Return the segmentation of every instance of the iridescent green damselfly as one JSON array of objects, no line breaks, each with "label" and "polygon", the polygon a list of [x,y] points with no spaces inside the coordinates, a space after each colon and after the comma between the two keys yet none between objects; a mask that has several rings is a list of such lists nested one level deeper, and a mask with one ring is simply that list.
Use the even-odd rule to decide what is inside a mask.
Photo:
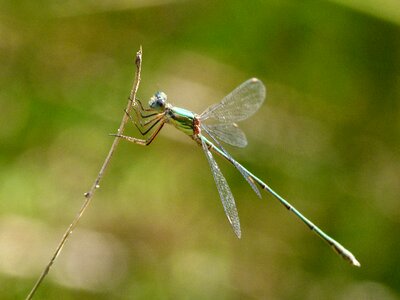
[{"label": "iridescent green damselfly", "polygon": [[[235,123],[246,119],[254,114],[264,102],[266,94],[266,89],[263,83],[258,79],[252,78],[243,83],[225,97],[218,103],[211,106],[199,115],[185,109],[174,106],[167,102],[167,95],[162,92],[158,92],[150,99],[148,108],[144,108],[141,102],[136,98],[133,107],[135,116],[129,116],[141,134],[146,138],[140,139],[128,136],[116,134],[116,136],[137,144],[147,146],[153,141],[165,124],[170,124],[187,135],[203,148],[208,161],[227,217],[237,237],[241,238],[241,229],[235,201],[227,182],[213,157],[212,152],[216,153],[231,163],[242,175],[257,195],[261,198],[261,194],[258,187],[269,192],[285,207],[292,212],[313,231],[333,248],[336,253],[355,266],[361,266],[353,254],[315,225],[295,208],[260,179],[249,171],[238,162],[225,150],[220,141],[239,147],[245,147],[247,143],[246,136]],[[213,119],[215,123],[207,124],[207,119]]]}]

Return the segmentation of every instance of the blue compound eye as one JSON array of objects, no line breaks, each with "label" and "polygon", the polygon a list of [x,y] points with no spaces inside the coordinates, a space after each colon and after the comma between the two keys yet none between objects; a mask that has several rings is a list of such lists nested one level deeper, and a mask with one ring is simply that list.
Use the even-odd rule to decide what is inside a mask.
[{"label": "blue compound eye", "polygon": [[149,102],[149,106],[152,108],[156,110],[160,110],[164,108],[167,100],[167,95],[163,92],[156,92],[154,96],[152,96]]}]

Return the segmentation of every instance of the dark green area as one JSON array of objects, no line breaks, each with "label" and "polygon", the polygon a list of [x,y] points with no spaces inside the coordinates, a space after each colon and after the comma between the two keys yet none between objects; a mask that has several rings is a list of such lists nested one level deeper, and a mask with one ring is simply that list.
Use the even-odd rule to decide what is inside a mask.
[{"label": "dark green area", "polygon": [[[136,2],[124,1],[83,2],[77,1],[9,1],[1,6],[0,18],[0,299],[24,299],[83,200],[83,194],[92,184],[112,142],[108,134],[117,130],[130,91],[136,50],[143,45],[143,71],[139,97],[146,103],[155,90],[164,90],[173,104],[200,112],[250,77],[259,77],[268,88],[267,102],[255,116],[240,125],[248,136],[249,146],[243,149],[227,148],[235,158],[268,183],[304,214],[355,254],[363,267],[359,269],[348,265],[267,193],[259,200],[238,172],[227,163],[217,159],[234,193],[241,220],[243,239],[237,240],[224,214],[212,176],[201,148],[172,128],[166,128],[149,148],[121,143],[87,213],[38,292],[37,299],[400,299],[400,237],[400,142],[400,36],[399,21],[378,17],[331,2],[313,1],[165,1]],[[127,134],[138,135],[130,125]]]}]

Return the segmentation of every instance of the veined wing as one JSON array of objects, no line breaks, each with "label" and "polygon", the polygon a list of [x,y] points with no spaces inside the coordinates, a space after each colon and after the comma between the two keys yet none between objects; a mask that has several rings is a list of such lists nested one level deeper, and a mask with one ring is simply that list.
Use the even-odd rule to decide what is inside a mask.
[{"label": "veined wing", "polygon": [[232,160],[233,165],[238,169],[238,170],[245,179],[249,184],[253,190],[261,200],[262,197],[261,194],[254,181],[247,171],[243,169],[243,167],[233,159]]},{"label": "veined wing", "polygon": [[241,235],[240,223],[236,206],[232,193],[228,185],[226,180],[220,170],[217,164],[208,148],[206,143],[202,138],[202,146],[207,158],[210,165],[213,176],[221,199],[226,215],[234,231],[239,239]]},{"label": "veined wing", "polygon": [[259,79],[253,78],[243,83],[225,97],[224,97],[220,103],[211,106],[204,111],[200,116],[201,121],[210,118],[214,118],[224,123],[237,122],[246,119],[255,113],[261,107],[266,95],[266,89],[263,83]]},{"label": "veined wing", "polygon": [[202,128],[218,146],[220,149],[225,155],[224,157],[233,164],[249,184],[253,190],[261,200],[262,197],[261,194],[249,173],[233,158],[232,157],[222,146],[216,138],[213,132],[210,132],[207,126],[202,125]]},{"label": "veined wing", "polygon": [[247,141],[245,133],[234,123],[224,123],[209,125],[202,123],[201,125],[209,135],[211,135],[220,140],[231,145],[238,147],[243,147],[247,146]]}]

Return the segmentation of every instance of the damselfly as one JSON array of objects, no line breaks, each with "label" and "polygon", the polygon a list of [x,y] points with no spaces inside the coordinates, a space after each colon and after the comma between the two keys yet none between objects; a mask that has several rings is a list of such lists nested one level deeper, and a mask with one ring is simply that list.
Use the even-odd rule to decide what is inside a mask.
[{"label": "damselfly", "polygon": [[[199,115],[185,109],[174,106],[167,102],[167,94],[158,91],[149,101],[149,108],[144,108],[141,102],[136,99],[133,107],[136,119],[130,116],[132,121],[145,139],[140,139],[118,134],[114,135],[140,145],[149,145],[155,138],[165,124],[170,124],[190,137],[202,147],[209,163],[226,215],[237,237],[241,238],[241,229],[235,201],[227,182],[213,157],[212,152],[216,153],[231,163],[242,175],[257,195],[262,198],[258,187],[271,193],[285,207],[292,212],[312,230],[326,242],[341,256],[355,266],[360,266],[360,264],[351,252],[329,236],[304,216],[294,207],[262,181],[239,163],[225,150],[220,141],[239,147],[245,147],[247,143],[246,136],[235,123],[246,119],[255,113],[263,103],[266,95],[266,88],[260,80],[252,78],[240,85],[217,104],[211,106]],[[213,119],[217,121],[212,124],[206,124],[206,119]]]}]

